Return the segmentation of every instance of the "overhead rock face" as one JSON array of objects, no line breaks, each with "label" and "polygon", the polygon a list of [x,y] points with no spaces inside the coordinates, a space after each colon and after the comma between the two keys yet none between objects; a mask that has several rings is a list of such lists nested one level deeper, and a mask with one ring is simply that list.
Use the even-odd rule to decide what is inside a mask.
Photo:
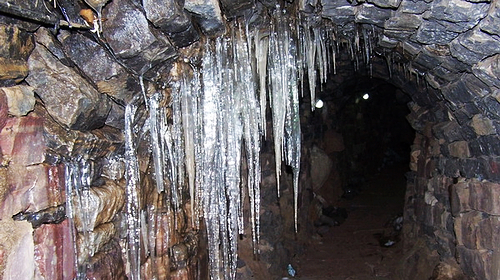
[{"label": "overhead rock face", "polygon": [[[273,151],[269,143],[263,141],[261,191],[262,207],[256,214],[261,216],[259,241],[251,239],[256,230],[246,223],[239,240],[220,234],[219,244],[208,243],[207,235],[214,236],[207,217],[198,221],[200,200],[189,187],[188,161],[173,162],[174,155],[201,154],[202,150],[175,149],[187,146],[203,123],[217,120],[198,118],[202,114],[211,115],[219,106],[203,112],[200,108],[206,104],[221,104],[192,92],[192,116],[182,116],[182,108],[191,104],[176,92],[178,79],[194,88],[212,75],[208,68],[200,71],[203,56],[211,47],[220,51],[225,42],[238,39],[251,45],[232,45],[233,52],[210,67],[221,67],[224,79],[242,79],[244,70],[229,67],[248,54],[249,69],[262,75],[238,89],[248,89],[259,81],[265,87],[273,73],[267,71],[266,64],[273,65],[282,47],[294,52],[301,41],[294,37],[307,31],[316,44],[300,50],[318,49],[309,63],[305,57],[290,73],[305,72],[301,67],[313,65],[309,72],[324,77],[318,65],[328,64],[337,72],[327,77],[341,82],[363,74],[391,82],[410,97],[408,120],[417,134],[411,149],[403,233],[407,252],[412,253],[399,272],[401,279],[430,279],[432,272],[418,269],[429,264],[437,268],[449,265],[467,277],[481,279],[500,279],[497,266],[500,205],[500,138],[500,5],[499,1],[431,0],[303,1],[211,0],[159,1],[115,0],[103,3],[101,24],[86,1],[31,2],[11,0],[0,5],[0,172],[0,273],[4,278],[41,279],[105,278],[122,279],[208,279],[210,275],[227,275],[226,271],[208,272],[221,267],[205,252],[228,246],[225,242],[239,242],[239,258],[231,262],[225,254],[220,263],[231,263],[236,278],[279,278],[286,275],[286,266],[310,230],[306,215],[314,191],[321,187],[322,180],[311,180],[311,174],[324,173],[309,168],[317,165],[318,151],[310,151],[313,143],[335,139],[338,147],[326,153],[332,154],[345,149],[340,137],[329,133],[321,140],[315,139],[314,129],[307,127],[309,113],[302,115],[303,143],[299,193],[294,198],[291,175],[283,171],[282,197],[277,201]],[[234,86],[225,80],[218,80],[205,85],[205,90]],[[289,26],[290,45],[284,45],[287,38],[273,32],[284,26]],[[245,205],[238,214],[244,217],[255,215],[256,208]],[[153,107],[165,116],[163,122],[154,124]],[[299,205],[298,226],[294,224],[293,204]],[[155,145],[164,148],[165,156],[152,152]],[[233,108],[251,107],[236,100]],[[198,192],[201,178],[191,178]],[[164,170],[154,166],[164,161],[169,167]],[[249,184],[246,179],[240,182],[246,190]],[[184,122],[192,121],[193,126],[181,127]],[[79,14],[87,9],[85,21]],[[260,127],[270,135],[272,128]],[[253,254],[260,250],[260,262]],[[236,226],[221,222],[220,227]],[[265,92],[259,101],[267,101]],[[327,36],[324,46],[318,43]],[[160,96],[155,104],[152,96]]]}]

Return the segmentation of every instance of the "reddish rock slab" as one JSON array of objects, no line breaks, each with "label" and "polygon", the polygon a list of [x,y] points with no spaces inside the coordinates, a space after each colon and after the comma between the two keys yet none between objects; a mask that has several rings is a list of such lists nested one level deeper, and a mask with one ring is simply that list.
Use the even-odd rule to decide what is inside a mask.
[{"label": "reddish rock slab", "polygon": [[4,187],[4,200],[0,202],[0,218],[7,217],[11,217],[16,214],[22,212],[37,212],[44,209],[57,206],[63,204],[65,201],[64,170],[62,165],[54,166],[39,164],[40,165],[24,166],[10,165],[7,170],[7,183]]},{"label": "reddish rock slab", "polygon": [[121,248],[117,241],[110,241],[103,250],[95,255],[91,260],[87,269],[86,279],[93,280],[116,280],[127,279],[125,272],[125,268],[123,260],[121,256]]},{"label": "reddish rock slab", "polygon": [[32,234],[33,230],[30,224],[25,221],[16,222],[9,218],[0,220],[0,279],[21,279],[26,280],[33,279],[35,266],[33,236]]},{"label": "reddish rock slab", "polygon": [[46,147],[43,132],[43,118],[31,116],[25,116],[27,117],[11,118],[7,119],[3,128],[0,133],[0,145],[5,161],[24,166],[32,165],[44,162]]},{"label": "reddish rock slab", "polygon": [[72,236],[71,227],[68,219],[59,224],[44,224],[34,231],[35,255],[36,262],[35,269],[35,275],[36,279],[53,280],[67,280],[74,279],[76,275],[75,262],[75,249]]}]

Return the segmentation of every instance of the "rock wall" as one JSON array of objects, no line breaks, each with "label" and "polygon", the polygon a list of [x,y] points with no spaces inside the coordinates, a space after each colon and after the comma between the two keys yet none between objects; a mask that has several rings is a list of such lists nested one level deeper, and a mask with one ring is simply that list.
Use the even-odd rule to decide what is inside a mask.
[{"label": "rock wall", "polygon": [[[5,278],[69,279],[80,273],[96,279],[123,279],[130,273],[125,249],[124,180],[124,108],[141,89],[148,95],[156,91],[169,95],[165,86],[172,78],[170,72],[174,62],[197,63],[201,39],[223,35],[230,20],[246,15],[249,26],[266,26],[272,11],[279,3],[297,17],[297,9],[320,25],[331,26],[336,39],[333,45],[351,60],[349,66],[339,64],[335,72],[346,76],[356,70],[391,82],[411,97],[409,121],[417,134],[412,149],[405,218],[405,237],[408,253],[402,272],[404,279],[427,279],[438,263],[459,267],[467,277],[486,279],[500,278],[496,264],[499,250],[495,244],[498,210],[497,191],[500,180],[498,141],[499,116],[500,1],[437,0],[431,1],[395,0],[348,1],[336,0],[282,2],[242,0],[234,1],[196,0],[163,2],[159,1],[114,0],[98,8],[90,7],[81,1],[30,2],[0,1],[0,42],[0,143],[2,159],[0,170],[0,236],[0,274]],[[143,179],[140,183],[143,213],[153,220],[143,227],[157,236],[155,240],[142,239],[141,274],[147,278],[153,275],[173,279],[206,279],[206,248],[203,229],[193,230],[189,227],[191,214],[187,203],[176,216],[171,211],[166,194],[157,194],[152,178],[151,157],[147,136],[139,134],[139,169]],[[263,197],[270,199],[261,214],[264,223],[269,225],[262,233],[264,239],[263,262],[254,261],[252,255],[242,249],[240,277],[284,270],[295,236],[290,231],[289,203],[273,204],[270,167],[263,169]],[[71,195],[66,188],[73,168],[84,169],[87,180],[76,182],[92,199],[93,223],[71,211],[71,207],[86,207],[80,204],[70,205]],[[302,208],[307,210],[310,199],[307,162],[302,180]],[[273,161],[272,156],[263,153],[263,166]],[[140,112],[135,121],[145,123],[147,116]],[[277,227],[284,230],[272,232],[279,217],[284,217]],[[278,260],[273,268],[272,256],[287,255]],[[23,260],[26,269],[17,269],[18,260]],[[301,214],[302,224],[307,229],[306,215]],[[74,267],[76,262],[89,264],[84,267]],[[69,243],[77,239],[77,250]],[[305,160],[310,153],[305,148]],[[281,200],[288,200],[286,192]],[[243,238],[241,248],[248,239]]]}]

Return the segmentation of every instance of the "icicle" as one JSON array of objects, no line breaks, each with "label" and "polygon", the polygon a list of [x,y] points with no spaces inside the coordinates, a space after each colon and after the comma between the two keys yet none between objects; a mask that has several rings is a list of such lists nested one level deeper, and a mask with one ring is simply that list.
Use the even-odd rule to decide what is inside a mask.
[{"label": "icicle", "polygon": [[76,187],[75,184],[75,175],[74,173],[76,170],[74,163],[68,162],[65,165],[65,187],[66,209],[66,216],[68,219],[71,238],[72,239],[74,258],[74,264],[75,271],[78,271],[77,243],[76,240],[77,233],[75,228],[74,219],[75,215],[74,202],[74,191]]},{"label": "icicle", "polygon": [[164,191],[164,173],[163,150],[160,146],[160,133],[161,129],[159,120],[160,116],[158,116],[160,110],[159,103],[163,96],[159,93],[155,93],[149,100],[149,114],[150,112],[149,121],[150,131],[151,137],[153,157],[155,172],[156,188],[158,193]]},{"label": "icicle", "polygon": [[190,206],[192,218],[192,227],[195,228],[195,220],[198,220],[194,210],[195,208],[195,193],[194,195],[195,187],[195,134],[196,126],[197,104],[196,96],[199,88],[199,85],[197,73],[195,73],[192,78],[192,82],[188,82],[186,75],[183,75],[180,82],[180,88],[181,108],[183,132],[185,147],[185,162],[188,179],[188,183],[190,198]]},{"label": "icicle", "polygon": [[264,134],[266,137],[266,119],[267,97],[266,83],[267,71],[266,73],[267,65],[267,57],[269,46],[269,37],[261,34],[260,31],[257,30],[254,37],[255,45],[255,53],[257,61],[257,71],[259,84],[260,102],[261,122],[261,126],[263,129]]},{"label": "icicle", "polygon": [[175,213],[179,213],[178,212],[180,208],[183,203],[182,198],[182,188],[184,184],[184,179],[185,175],[184,168],[184,163],[185,159],[184,152],[184,146],[182,126],[181,105],[181,99],[179,90],[173,90],[171,95],[172,103],[172,123],[170,135],[172,140],[173,147],[172,148],[172,168],[176,170],[172,179],[172,191],[173,201]]},{"label": "icicle", "polygon": [[135,95],[129,104],[125,107],[125,154],[126,176],[127,181],[125,190],[126,196],[126,206],[128,258],[130,269],[130,279],[135,280],[140,280],[140,224],[140,208],[138,196],[138,191],[140,179],[138,161],[136,152],[134,130],[134,124],[135,114],[139,105],[142,101],[142,95]]}]

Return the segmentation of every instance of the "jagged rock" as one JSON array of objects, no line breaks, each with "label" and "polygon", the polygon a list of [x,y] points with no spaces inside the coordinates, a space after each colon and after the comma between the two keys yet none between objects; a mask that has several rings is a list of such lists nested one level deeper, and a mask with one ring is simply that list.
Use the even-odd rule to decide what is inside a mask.
[{"label": "jagged rock", "polygon": [[27,32],[21,30],[14,25],[8,25],[0,24],[0,85],[12,85],[21,81],[27,76],[29,69],[28,71],[27,59],[34,47],[34,41],[32,35]]},{"label": "jagged rock", "polygon": [[73,67],[74,63],[68,58],[64,51],[64,47],[51,32],[49,29],[41,27],[42,28],[38,29],[35,35],[36,42],[42,45],[55,57],[62,63],[66,66]]},{"label": "jagged rock", "polygon": [[418,29],[416,34],[411,38],[419,43],[426,44],[447,44],[460,34],[448,30],[445,26],[440,23],[435,21],[423,20],[422,23]]},{"label": "jagged rock", "polygon": [[380,27],[384,26],[385,21],[391,17],[391,10],[387,9],[382,9],[374,5],[370,4],[363,4],[355,7],[355,22],[358,23],[372,24]]},{"label": "jagged rock", "polygon": [[450,155],[454,157],[462,158],[466,158],[470,157],[470,153],[468,143],[467,141],[456,141],[458,142],[454,142],[448,145],[448,150]]},{"label": "jagged rock", "polygon": [[322,16],[329,18],[336,24],[340,26],[343,26],[349,22],[353,22],[355,18],[354,16],[355,12],[354,7],[345,1],[343,0],[321,0],[321,4],[323,8],[322,11]]},{"label": "jagged rock", "polygon": [[485,59],[473,66],[472,70],[475,76],[485,83],[489,86],[494,86],[500,89],[500,80],[497,78],[500,77],[500,54]]},{"label": "jagged rock", "polygon": [[[125,192],[124,187],[115,182],[110,180],[106,180],[106,184],[102,186],[94,186],[90,188],[89,195],[88,197],[83,197],[75,199],[75,225],[79,232],[84,232],[85,227],[91,230],[102,224],[110,222],[114,218],[116,214],[123,206],[125,202]],[[88,209],[83,208],[84,205],[80,204],[80,199],[82,202],[88,198],[87,205],[89,205]],[[88,218],[89,223],[85,225],[85,221],[82,215],[88,215],[89,219]]]},{"label": "jagged rock", "polygon": [[[432,2],[430,11],[423,15],[425,18],[439,20],[443,25],[447,22],[457,23],[460,25],[461,23],[465,25],[462,30],[451,30],[449,31],[462,32],[475,26],[479,21],[487,15],[489,7],[489,4],[485,3],[471,3],[470,1],[460,0],[438,0]],[[449,25],[450,29],[457,25]]]},{"label": "jagged rock", "polygon": [[496,35],[500,36],[500,30],[496,27],[500,26],[500,2],[496,1],[492,1],[494,2],[491,5],[490,12],[486,18],[481,21],[479,25],[480,29],[487,33]]},{"label": "jagged rock", "polygon": [[[34,279],[35,263],[34,253],[33,230],[30,224],[25,221],[13,221],[9,218],[2,218],[0,221],[0,276],[3,279]],[[22,269],[20,269],[20,264],[22,264]]]},{"label": "jagged rock", "polygon": [[51,207],[34,213],[30,212],[22,212],[15,215],[12,218],[17,221],[25,220],[31,223],[33,228],[37,228],[44,224],[56,224],[62,222],[66,217],[66,209],[65,205],[61,205],[56,207]]},{"label": "jagged rock", "polygon": [[367,2],[375,5],[382,8],[398,8],[401,3],[402,0],[367,0]]},{"label": "jagged rock", "polygon": [[255,0],[221,0],[220,2],[225,15],[229,18],[244,15],[246,11],[252,8],[253,8],[255,4]]},{"label": "jagged rock", "polygon": [[167,33],[174,43],[176,45],[182,47],[187,46],[199,40],[199,36],[191,21],[191,17],[186,12],[183,8],[183,2],[179,1],[167,1],[169,2],[154,0],[143,1],[143,6],[148,20],[152,22],[154,26],[160,28],[163,32]]},{"label": "jagged rock", "polygon": [[500,156],[500,148],[497,144],[499,140],[497,135],[487,135],[485,136],[481,136],[474,140],[469,142],[471,153],[474,157],[487,156]]},{"label": "jagged rock", "polygon": [[64,193],[64,173],[61,166],[50,166],[43,164],[39,164],[25,167],[14,165],[9,165],[7,172],[7,178],[9,178],[9,191],[5,192],[4,199],[0,206],[0,217],[10,217],[21,212],[37,212],[52,207],[63,204],[65,200]]},{"label": "jagged rock", "polygon": [[0,133],[0,146],[4,157],[4,161],[22,166],[26,166],[38,164],[43,162],[45,158],[44,154],[47,148],[43,135],[43,119],[38,117],[26,116],[27,117],[13,118],[9,118],[6,122],[4,129]]},{"label": "jagged rock", "polygon": [[484,58],[498,53],[500,49],[500,40],[498,40],[488,34],[481,31],[477,29],[470,31],[462,34],[457,38],[459,43],[463,46],[469,50],[474,52],[480,55],[481,60]]},{"label": "jagged rock", "polygon": [[405,13],[414,14],[421,14],[430,9],[430,3],[426,1],[414,1],[404,0],[406,1],[402,1],[399,7],[398,11]]},{"label": "jagged rock", "polygon": [[151,68],[176,56],[176,52],[173,46],[169,42],[167,37],[157,30],[150,28],[145,15],[130,0],[117,0],[109,3],[106,8],[104,17],[109,18],[103,24],[103,33],[108,43],[117,57],[121,59],[123,63],[139,75],[146,73]]},{"label": "jagged rock", "polygon": [[9,114],[17,117],[25,115],[34,109],[35,101],[34,93],[32,88],[27,86],[20,85],[6,88],[0,88],[0,89],[7,98],[8,110]]},{"label": "jagged rock", "polygon": [[494,134],[497,132],[496,131],[491,120],[479,114],[475,115],[472,119],[471,125],[476,133],[476,134],[481,135],[489,135]]},{"label": "jagged rock", "polygon": [[191,26],[190,18],[183,9],[182,2],[176,0],[167,2],[155,0],[144,0],[143,5],[147,19],[153,23],[153,25],[159,28],[165,32],[172,33],[177,33],[185,30]]},{"label": "jagged rock", "polygon": [[217,36],[225,33],[226,29],[220,6],[218,1],[214,0],[186,0],[184,8],[193,14],[194,19],[197,21],[205,35],[210,36]]},{"label": "jagged rock", "polygon": [[52,279],[56,280],[73,279],[76,277],[75,264],[75,251],[72,233],[71,225],[68,220],[65,220],[58,224],[46,224],[42,225],[34,231],[33,237],[34,239],[34,248],[36,264],[35,265],[35,278],[47,280]]},{"label": "jagged rock", "polygon": [[402,13],[399,13],[392,16],[392,17],[385,21],[384,26],[385,30],[389,29],[400,30],[411,31],[415,30],[419,27],[421,22],[421,18],[418,15]]},{"label": "jagged rock", "polygon": [[466,275],[474,275],[478,279],[499,279],[500,275],[498,269],[496,268],[496,264],[495,260],[499,257],[497,250],[476,250],[468,249],[464,246],[457,246],[457,253],[459,262],[462,269]]},{"label": "jagged rock", "polygon": [[49,113],[55,120],[71,129],[84,130],[90,130],[103,126],[110,108],[110,101],[106,96],[100,93],[95,89],[72,69],[65,66],[49,53],[46,48],[38,44],[28,60],[30,72],[26,80],[35,90],[42,100]]},{"label": "jagged rock", "polygon": [[459,43],[458,39],[454,39],[450,44],[451,55],[455,58],[461,62],[470,66],[471,66],[477,63],[483,59],[482,55],[468,49],[461,44]]}]

